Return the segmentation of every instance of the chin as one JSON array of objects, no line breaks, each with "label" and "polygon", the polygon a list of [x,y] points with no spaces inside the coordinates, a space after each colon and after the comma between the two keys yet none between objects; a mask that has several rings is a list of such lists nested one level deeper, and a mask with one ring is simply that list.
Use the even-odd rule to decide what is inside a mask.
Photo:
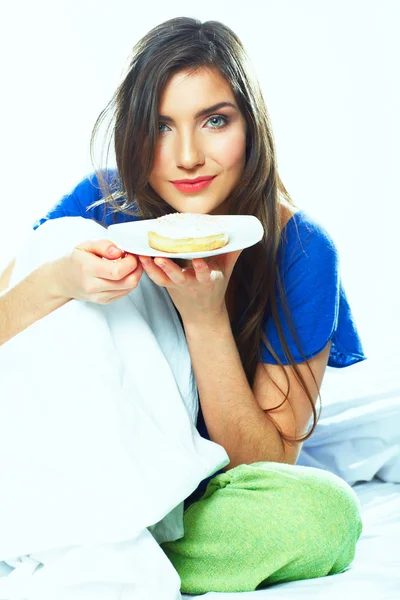
[{"label": "chin", "polygon": [[215,206],[215,204],[211,204],[201,200],[195,201],[189,198],[186,202],[182,203],[171,203],[167,202],[171,208],[181,213],[211,214],[215,211],[218,211],[218,206]]}]

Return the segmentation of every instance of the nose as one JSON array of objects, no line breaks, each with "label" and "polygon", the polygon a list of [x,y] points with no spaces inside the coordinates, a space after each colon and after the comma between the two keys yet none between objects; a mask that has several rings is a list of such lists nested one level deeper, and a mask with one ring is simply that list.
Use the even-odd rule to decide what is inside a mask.
[{"label": "nose", "polygon": [[186,133],[180,136],[176,143],[176,160],[177,166],[189,170],[195,168],[196,166],[204,164],[204,152],[199,141],[193,133]]}]

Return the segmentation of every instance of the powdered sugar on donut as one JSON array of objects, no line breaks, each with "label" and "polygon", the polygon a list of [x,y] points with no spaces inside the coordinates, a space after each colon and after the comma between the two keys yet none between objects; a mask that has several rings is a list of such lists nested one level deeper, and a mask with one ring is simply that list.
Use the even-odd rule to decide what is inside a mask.
[{"label": "powdered sugar on donut", "polygon": [[218,235],[226,233],[222,218],[206,214],[188,213],[173,213],[154,219],[150,230],[161,236],[172,239],[199,238],[210,236]]}]

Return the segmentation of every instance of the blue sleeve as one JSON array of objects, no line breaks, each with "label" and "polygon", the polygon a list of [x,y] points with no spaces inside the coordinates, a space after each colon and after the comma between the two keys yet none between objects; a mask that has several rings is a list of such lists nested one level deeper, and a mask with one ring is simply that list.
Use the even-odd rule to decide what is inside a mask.
[{"label": "blue sleeve", "polygon": [[[69,193],[65,195],[50,209],[46,215],[36,221],[33,225],[33,229],[36,229],[45,222],[52,219],[69,216],[78,216],[96,221],[104,226],[107,226],[113,223],[122,222],[135,219],[122,213],[113,214],[109,206],[105,204],[92,208],[88,207],[93,203],[99,200],[103,197],[97,176],[94,174],[90,174],[79,182]],[[115,184],[118,176],[116,170],[110,170],[106,172],[109,184]]]},{"label": "blue sleeve", "polygon": [[[365,359],[361,343],[340,277],[338,253],[333,241],[325,230],[300,210],[289,221],[282,234],[278,258],[278,265],[286,298],[294,329],[299,341],[301,349],[307,360],[320,353],[331,340],[331,348],[328,366],[343,367]],[[277,291],[278,312],[285,339],[296,363],[304,362],[304,358],[290,330],[283,306],[282,299]],[[272,318],[267,314],[264,323],[264,332],[268,341],[283,364],[289,364]],[[263,342],[261,348],[261,358],[264,363],[278,364]]]}]

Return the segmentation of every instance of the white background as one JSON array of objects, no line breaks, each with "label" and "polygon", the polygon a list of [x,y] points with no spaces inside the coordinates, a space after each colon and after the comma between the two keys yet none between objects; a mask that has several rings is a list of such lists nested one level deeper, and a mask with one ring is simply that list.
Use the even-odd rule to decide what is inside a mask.
[{"label": "white background", "polygon": [[0,270],[11,259],[33,223],[92,169],[89,157],[89,138],[94,121],[115,91],[133,44],[150,28],[171,17],[186,16],[223,21],[239,35],[247,49],[259,75],[274,129],[281,177],[296,204],[316,217],[330,232],[339,248],[343,281],[368,355],[396,346],[400,334],[398,266],[400,127],[399,56],[400,1],[394,0],[316,0],[204,1],[198,3],[174,0],[163,3],[128,0],[24,0],[3,5],[1,41],[1,195]]}]

